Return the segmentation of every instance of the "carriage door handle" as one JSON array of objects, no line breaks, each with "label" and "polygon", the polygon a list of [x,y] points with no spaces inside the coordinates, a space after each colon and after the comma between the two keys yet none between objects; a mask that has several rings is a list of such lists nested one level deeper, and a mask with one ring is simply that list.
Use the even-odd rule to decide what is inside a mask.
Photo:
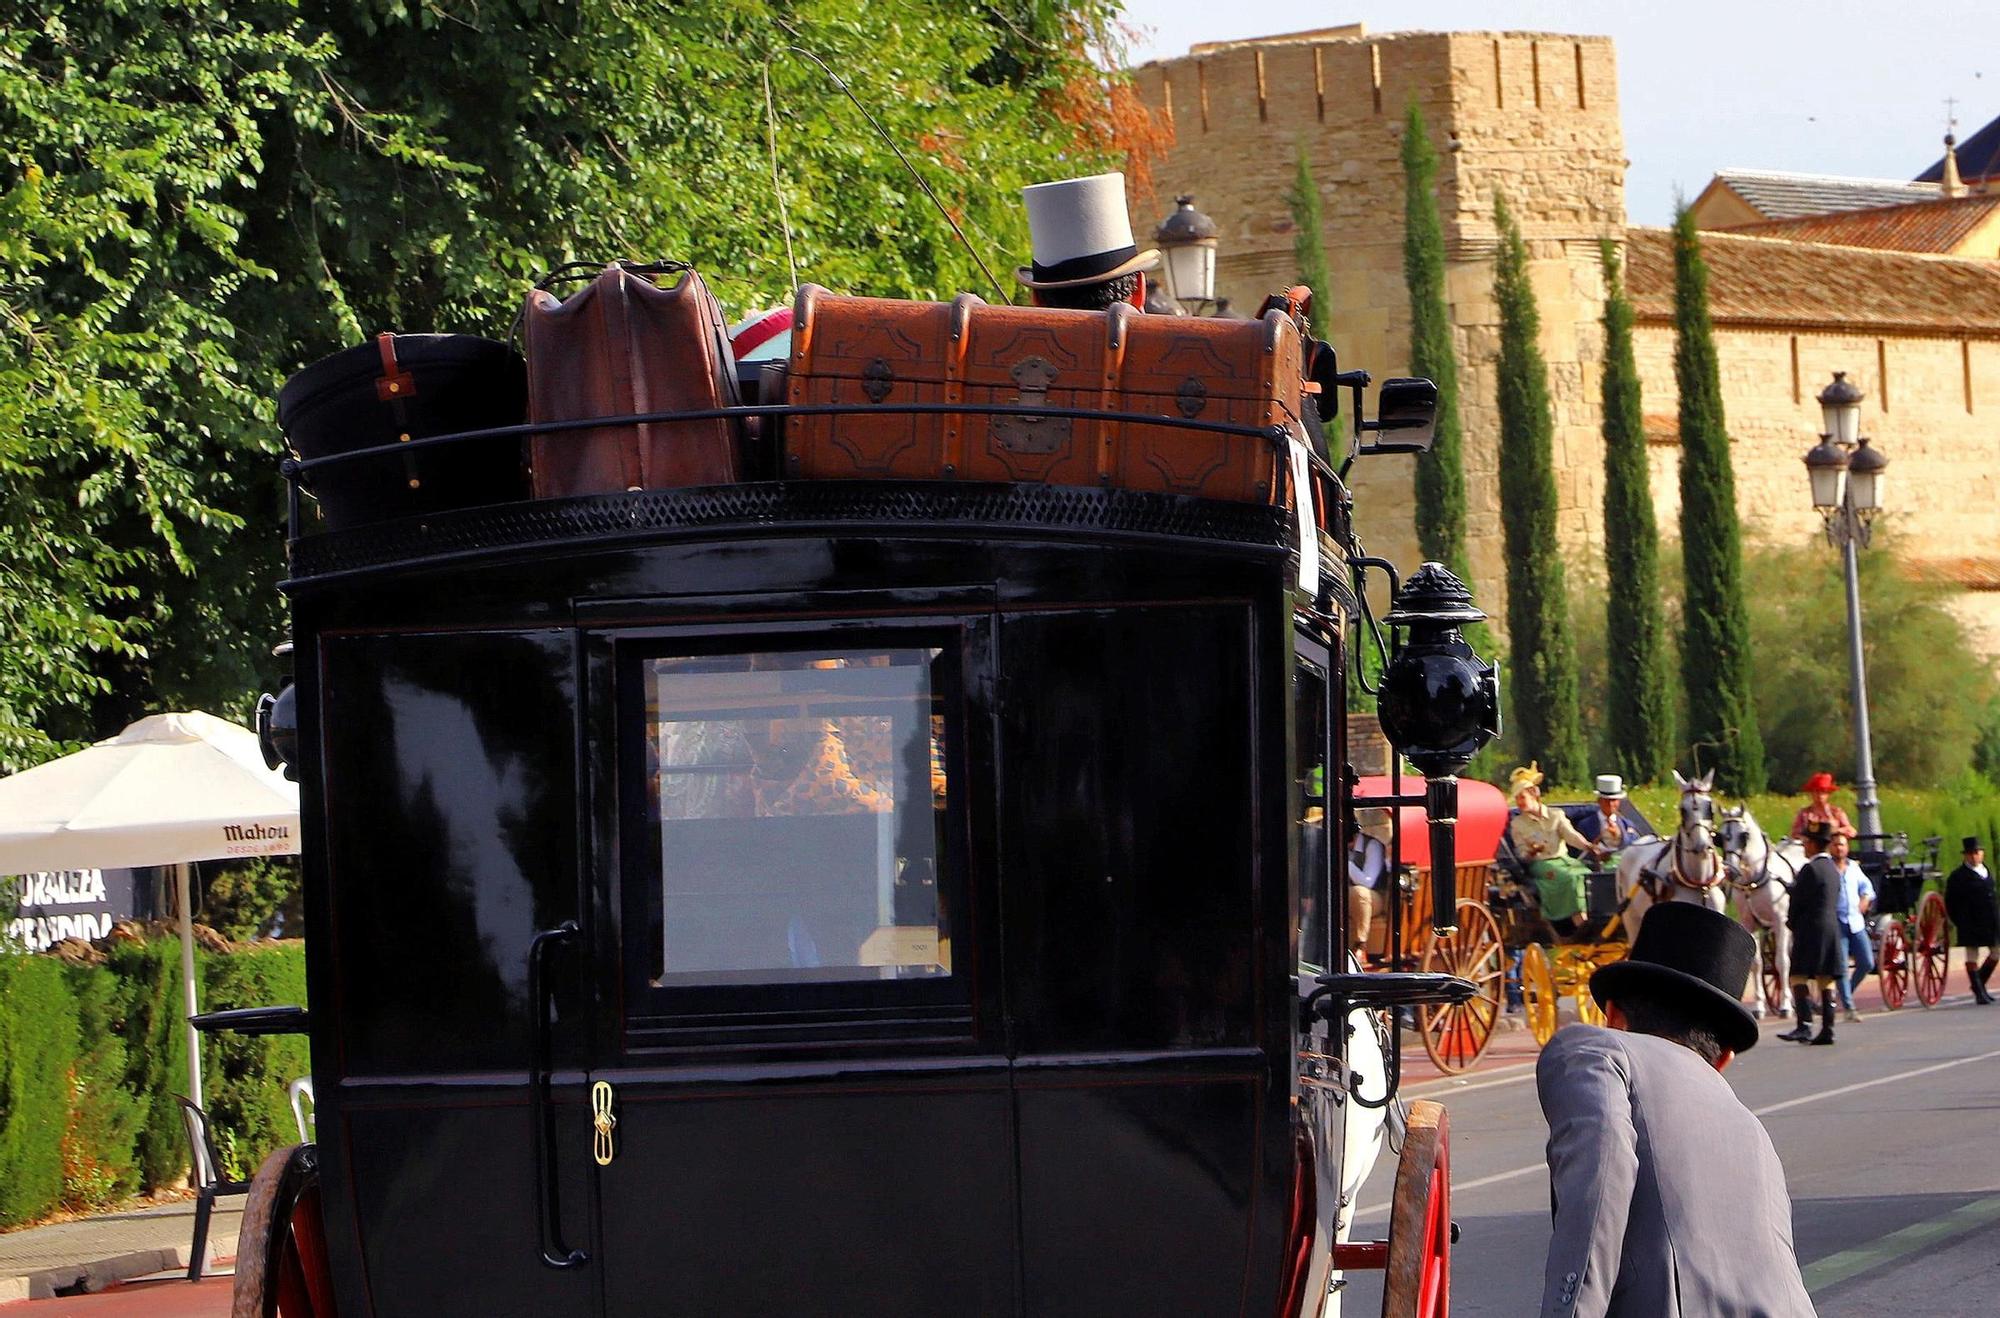
[{"label": "carriage door handle", "polygon": [[587,1253],[566,1247],[561,1238],[560,1201],[549,1096],[553,1054],[550,991],[547,963],[554,948],[578,938],[579,928],[574,920],[535,934],[528,952],[529,1003],[533,1014],[533,1065],[528,1079],[535,1203],[541,1261],[550,1268],[566,1270],[581,1266],[587,1259]]},{"label": "carriage door handle", "polygon": [[592,1100],[593,1154],[598,1167],[609,1166],[616,1156],[615,1133],[618,1122],[613,1108],[615,1095],[612,1087],[608,1082],[600,1080],[593,1085]]}]

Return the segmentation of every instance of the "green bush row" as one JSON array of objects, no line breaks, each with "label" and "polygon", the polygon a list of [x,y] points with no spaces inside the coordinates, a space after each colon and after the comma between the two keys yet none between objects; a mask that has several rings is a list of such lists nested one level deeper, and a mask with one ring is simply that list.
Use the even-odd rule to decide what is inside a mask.
[{"label": "green bush row", "polygon": [[[112,1203],[133,1192],[179,1183],[188,1172],[189,1151],[176,1096],[187,1092],[186,1034],[180,1019],[181,977],[177,944],[117,944],[103,965],[72,965],[47,957],[0,954],[0,1227],[35,1220],[60,1206],[79,1211]],[[309,1068],[304,1038],[219,1035],[203,1040],[205,1098],[225,1175],[245,1177],[269,1150],[297,1139],[285,1087]],[[196,953],[203,1010],[305,1001],[303,948],[278,942],[227,954]]]}]

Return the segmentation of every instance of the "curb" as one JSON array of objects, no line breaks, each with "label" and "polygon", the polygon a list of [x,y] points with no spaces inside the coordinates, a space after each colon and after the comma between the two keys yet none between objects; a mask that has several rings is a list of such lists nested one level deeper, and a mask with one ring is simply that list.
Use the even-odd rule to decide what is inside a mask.
[{"label": "curb", "polygon": [[[0,1304],[24,1300],[54,1299],[58,1292],[94,1294],[118,1282],[158,1272],[185,1272],[191,1260],[191,1248],[185,1244],[158,1249],[142,1250],[93,1261],[65,1265],[20,1276],[0,1277]],[[210,1264],[217,1259],[212,1246],[208,1251]]]}]

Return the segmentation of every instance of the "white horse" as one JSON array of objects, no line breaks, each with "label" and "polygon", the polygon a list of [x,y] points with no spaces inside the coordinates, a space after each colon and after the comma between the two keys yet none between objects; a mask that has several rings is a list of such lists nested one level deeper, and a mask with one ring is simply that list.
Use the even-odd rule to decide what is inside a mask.
[{"label": "white horse", "polygon": [[1720,913],[1725,905],[1721,856],[1715,845],[1712,772],[1692,781],[1675,772],[1674,779],[1681,792],[1678,827],[1672,837],[1635,842],[1620,855],[1617,872],[1619,892],[1629,895],[1622,915],[1628,942],[1635,940],[1645,912],[1657,901],[1672,900],[1694,901]]},{"label": "white horse", "polygon": [[1790,887],[1804,861],[1803,848],[1790,838],[1773,844],[1744,805],[1725,807],[1715,835],[1723,855],[1726,880],[1735,898],[1737,919],[1754,938],[1763,930],[1771,934],[1778,986],[1777,1000],[1769,1003],[1761,963],[1752,976],[1754,1014],[1761,1019],[1769,1009],[1782,1018],[1790,1015],[1791,1005],[1788,998],[1790,935],[1786,922]]}]

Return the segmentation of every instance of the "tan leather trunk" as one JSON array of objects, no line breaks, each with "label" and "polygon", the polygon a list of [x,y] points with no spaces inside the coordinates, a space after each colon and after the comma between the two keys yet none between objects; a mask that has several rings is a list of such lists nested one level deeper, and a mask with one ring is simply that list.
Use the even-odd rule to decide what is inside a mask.
[{"label": "tan leather trunk", "polygon": [[[707,410],[736,404],[738,387],[721,310],[698,274],[688,269],[672,287],[660,287],[639,270],[613,264],[567,300],[540,289],[529,294],[522,321],[528,369],[530,423],[675,410]],[[727,418],[568,430],[530,437],[530,492],[537,498],[733,482],[739,477],[736,427]]]},{"label": "tan leather trunk", "polygon": [[1104,312],[992,306],[967,293],[948,304],[842,297],[806,284],[797,299],[787,399],[792,404],[851,404],[882,409],[879,415],[792,416],[787,423],[786,474],[805,479],[882,478],[1021,481],[1104,486],[1246,501],[1283,499],[1286,482],[1282,457],[1268,439],[1100,419],[894,412],[895,404],[1007,404],[1134,413],[1257,426],[1292,422],[1301,390],[1301,344],[1294,322],[1275,312],[1256,322],[1147,316],[1124,304]]}]

